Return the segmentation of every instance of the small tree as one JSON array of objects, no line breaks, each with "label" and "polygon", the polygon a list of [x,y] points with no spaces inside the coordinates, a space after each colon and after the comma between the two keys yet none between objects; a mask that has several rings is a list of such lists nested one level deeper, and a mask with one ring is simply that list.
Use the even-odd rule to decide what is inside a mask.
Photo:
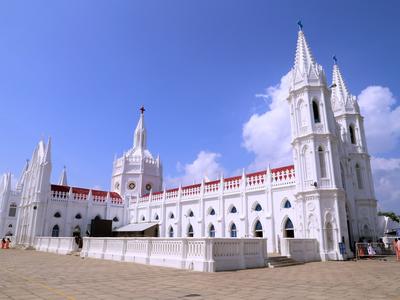
[{"label": "small tree", "polygon": [[378,212],[378,216],[385,216],[389,218],[390,219],[395,222],[400,223],[400,216],[395,214],[394,212]]}]

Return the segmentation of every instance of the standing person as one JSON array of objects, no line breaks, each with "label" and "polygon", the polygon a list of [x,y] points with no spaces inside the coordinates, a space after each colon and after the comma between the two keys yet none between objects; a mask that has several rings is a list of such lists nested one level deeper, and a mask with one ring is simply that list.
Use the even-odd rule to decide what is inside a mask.
[{"label": "standing person", "polygon": [[1,245],[1,249],[5,249],[6,242],[5,238],[2,238]]},{"label": "standing person", "polygon": [[392,242],[392,246],[394,253],[395,251],[396,257],[398,260],[398,253],[397,244],[398,240],[396,237]]},{"label": "standing person", "polygon": [[400,259],[400,239],[398,239],[396,243],[396,253],[397,261],[399,261]]}]

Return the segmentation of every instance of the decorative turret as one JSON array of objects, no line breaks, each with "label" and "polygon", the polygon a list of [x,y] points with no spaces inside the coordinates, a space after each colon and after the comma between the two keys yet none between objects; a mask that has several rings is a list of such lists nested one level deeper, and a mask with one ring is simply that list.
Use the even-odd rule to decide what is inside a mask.
[{"label": "decorative turret", "polygon": [[334,111],[335,116],[347,112],[359,113],[359,107],[355,96],[351,95],[348,90],[339,68],[336,57],[334,56],[334,62],[332,80],[332,94],[331,98],[333,113]]},{"label": "decorative turret", "polygon": [[60,179],[58,184],[64,186],[68,186],[67,180],[67,176],[66,167],[64,166],[61,174]]}]

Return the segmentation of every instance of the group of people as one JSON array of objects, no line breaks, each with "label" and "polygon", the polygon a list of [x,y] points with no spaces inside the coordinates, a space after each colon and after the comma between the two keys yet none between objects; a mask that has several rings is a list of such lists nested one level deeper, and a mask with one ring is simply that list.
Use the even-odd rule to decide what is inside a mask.
[{"label": "group of people", "polygon": [[395,238],[393,242],[393,245],[392,245],[395,252],[397,261],[399,261],[400,259],[400,239]]},{"label": "group of people", "polygon": [[11,241],[10,238],[7,238],[6,240],[5,236],[3,239],[2,237],[1,245],[1,249],[9,249]]}]

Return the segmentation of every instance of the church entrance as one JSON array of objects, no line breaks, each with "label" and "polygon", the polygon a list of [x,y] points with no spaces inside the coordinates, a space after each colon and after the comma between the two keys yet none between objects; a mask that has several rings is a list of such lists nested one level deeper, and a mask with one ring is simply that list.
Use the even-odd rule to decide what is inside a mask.
[{"label": "church entrance", "polygon": [[255,225],[254,230],[254,236],[257,237],[263,237],[263,230],[261,222],[258,220]]},{"label": "church entrance", "polygon": [[284,237],[287,238],[294,238],[294,227],[292,221],[288,218],[285,223],[284,230]]}]

